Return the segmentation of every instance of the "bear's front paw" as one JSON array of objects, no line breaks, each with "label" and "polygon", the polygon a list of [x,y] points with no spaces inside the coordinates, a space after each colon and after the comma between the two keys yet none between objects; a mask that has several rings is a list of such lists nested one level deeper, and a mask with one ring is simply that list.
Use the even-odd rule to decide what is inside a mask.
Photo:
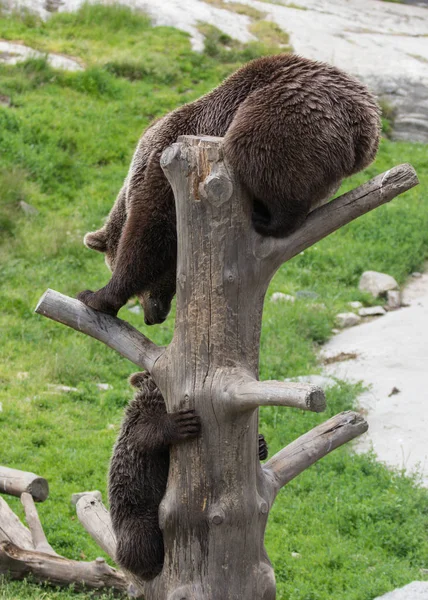
[{"label": "bear's front paw", "polygon": [[180,411],[168,415],[173,425],[173,443],[177,443],[192,438],[196,437],[200,434],[201,426],[200,418],[196,413],[194,409],[181,409]]},{"label": "bear's front paw", "polygon": [[268,456],[268,446],[266,441],[263,435],[259,433],[259,437],[258,439],[259,445],[258,452],[259,460],[265,460]]},{"label": "bear's front paw", "polygon": [[118,311],[120,307],[112,303],[105,299],[104,295],[99,292],[93,292],[89,290],[81,291],[77,296],[78,301],[79,300],[89,307],[104,313],[116,316]]}]

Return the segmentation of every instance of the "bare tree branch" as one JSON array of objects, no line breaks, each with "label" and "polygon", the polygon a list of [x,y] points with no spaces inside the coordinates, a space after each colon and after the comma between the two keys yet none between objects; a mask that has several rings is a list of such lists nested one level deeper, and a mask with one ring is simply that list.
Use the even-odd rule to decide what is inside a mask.
[{"label": "bare tree branch", "polygon": [[141,368],[151,371],[154,364],[162,353],[164,349],[155,344],[133,327],[121,319],[105,314],[90,308],[78,300],[66,296],[52,290],[47,290],[38,303],[35,312],[90,336],[104,343]]},{"label": "bare tree branch", "polygon": [[33,544],[31,534],[29,530],[23,525],[4,499],[0,495],[0,542],[7,541],[26,549],[33,549]]},{"label": "bare tree branch", "polygon": [[0,465],[0,492],[11,495],[20,497],[23,492],[27,492],[31,494],[34,500],[41,502],[47,499],[49,492],[49,488],[47,480],[32,473],[6,467]]},{"label": "bare tree branch", "polygon": [[21,502],[24,507],[27,522],[30,529],[34,548],[38,551],[58,556],[57,554],[49,544],[42,527],[33,498],[27,491],[21,494]]},{"label": "bare tree branch", "polygon": [[254,409],[260,406],[284,406],[293,407],[315,412],[322,412],[326,405],[324,391],[320,388],[313,385],[302,383],[271,381],[267,381],[259,382],[255,380],[237,387],[236,391],[232,392],[234,397],[234,401],[243,409]]},{"label": "bare tree branch", "polygon": [[393,168],[358,187],[327,203],[310,213],[303,225],[287,238],[275,240],[273,244],[273,254],[276,258],[276,262],[278,266],[343,226],[374,209],[390,201],[397,196],[419,184],[416,172],[410,164],[402,164]]},{"label": "bare tree branch", "polygon": [[76,507],[77,516],[80,522],[88,533],[103,550],[115,561],[116,548],[117,544],[111,521],[110,514],[101,501],[91,494],[87,494],[78,500]]},{"label": "bare tree branch", "polygon": [[360,414],[350,411],[346,411],[335,416],[306,433],[277,453],[264,465],[263,470],[274,486],[276,493],[290,481],[317,461],[335,449],[367,431],[368,427],[367,423]]}]

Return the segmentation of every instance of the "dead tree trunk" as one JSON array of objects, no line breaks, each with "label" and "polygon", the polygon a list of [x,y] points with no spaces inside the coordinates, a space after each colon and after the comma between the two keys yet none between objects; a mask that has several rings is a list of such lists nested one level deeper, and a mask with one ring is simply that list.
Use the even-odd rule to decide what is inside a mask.
[{"label": "dead tree trunk", "polygon": [[100,339],[152,373],[166,400],[169,412],[185,406],[195,408],[202,418],[203,429],[200,439],[172,448],[168,488],[159,511],[166,551],[163,572],[150,584],[140,582],[147,600],[273,600],[275,596],[275,577],[264,546],[264,533],[269,511],[281,487],[329,452],[366,431],[367,425],[360,415],[350,412],[338,415],[296,440],[261,466],[257,454],[258,406],[279,405],[317,411],[323,410],[325,403],[323,391],[311,385],[258,381],[259,344],[264,297],[271,278],[282,263],[355,218],[388,201],[418,183],[413,169],[407,165],[397,167],[313,212],[300,229],[286,239],[262,238],[252,229],[250,203],[245,190],[224,162],[219,138],[184,136],[162,154],[162,166],[174,191],[177,209],[178,251],[177,282],[177,313],[173,340],[167,348],[158,348],[134,329],[109,316],[98,313],[73,300],[48,290],[36,309],[40,313]]}]

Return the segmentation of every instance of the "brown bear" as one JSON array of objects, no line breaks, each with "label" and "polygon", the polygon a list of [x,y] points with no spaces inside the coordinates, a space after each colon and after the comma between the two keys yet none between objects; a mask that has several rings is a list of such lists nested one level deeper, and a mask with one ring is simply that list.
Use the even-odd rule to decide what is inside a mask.
[{"label": "brown bear", "polygon": [[176,225],[174,200],[171,188],[160,166],[160,157],[163,151],[183,134],[221,136],[226,158],[251,194],[254,230],[265,236],[285,236],[302,224],[310,210],[331,196],[343,178],[363,169],[374,160],[379,140],[379,110],[374,98],[363,84],[335,67],[291,54],[284,54],[257,59],[243,66],[212,91],[199,99],[175,110],[149,126],[139,141],[128,175],[105,225],[99,230],[85,235],[85,244],[90,248],[106,253],[106,260],[113,273],[108,285],[96,292],[86,291],[79,294],[78,298],[95,309],[115,315],[132,295],[138,294],[144,307],[146,323],[150,324],[162,322],[167,316],[175,289],[176,265]]},{"label": "brown bear", "polygon": [[[120,433],[115,444],[109,470],[109,495],[110,511],[113,528],[117,538],[116,561],[122,567],[146,580],[154,578],[162,569],[164,558],[163,539],[158,516],[159,506],[166,490],[169,467],[169,446],[194,438],[200,433],[200,420],[193,409],[183,409],[173,413],[167,413],[164,399],[150,374],[146,372],[131,375],[130,382],[138,391],[126,410]],[[267,456],[267,446],[263,436],[259,434],[259,459],[264,460]]]}]

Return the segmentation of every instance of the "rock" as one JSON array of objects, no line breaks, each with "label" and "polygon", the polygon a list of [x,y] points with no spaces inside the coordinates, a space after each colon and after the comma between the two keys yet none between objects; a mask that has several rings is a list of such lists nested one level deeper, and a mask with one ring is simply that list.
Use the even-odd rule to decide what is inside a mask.
[{"label": "rock", "polygon": [[110,390],[114,387],[107,383],[97,383],[96,386],[99,390],[104,391]]},{"label": "rock", "polygon": [[139,305],[135,305],[133,306],[128,308],[128,310],[132,313],[137,314],[141,314],[142,310],[142,307]]},{"label": "rock", "polygon": [[348,304],[351,308],[358,309],[363,307],[363,304],[359,301],[350,301],[352,302],[348,302]]},{"label": "rock", "polygon": [[375,599],[376,600],[428,600],[428,582],[416,581],[402,588],[393,591]]},{"label": "rock", "polygon": [[397,290],[389,290],[387,293],[387,306],[388,310],[395,310],[401,307],[402,305],[401,292]]},{"label": "rock", "polygon": [[6,95],[0,94],[0,104],[4,106],[11,106],[11,99],[10,97]]},{"label": "rock", "polygon": [[18,203],[21,209],[25,214],[30,215],[37,215],[39,211],[36,208],[22,200]]},{"label": "rock", "polygon": [[330,387],[334,387],[337,383],[336,380],[331,377],[315,374],[311,375],[307,375],[284,379],[285,382],[299,382],[311,384],[319,387],[324,390]]},{"label": "rock", "polygon": [[362,291],[366,291],[372,294],[375,298],[379,296],[386,295],[386,292],[390,290],[398,289],[398,284],[392,276],[374,271],[366,271],[361,276],[359,284],[359,289]]},{"label": "rock", "polygon": [[301,290],[296,293],[296,297],[298,298],[302,298],[315,299],[319,297],[319,294],[309,290]]},{"label": "rock", "polygon": [[326,306],[324,303],[312,303],[310,306],[310,308],[317,311],[321,311],[326,310],[327,307]]},{"label": "rock", "polygon": [[40,52],[32,48],[19,43],[2,40],[0,40],[0,63],[13,65],[31,58],[46,58],[50,66],[55,69],[59,69],[71,71],[80,71],[84,69],[77,61],[64,55],[51,53],[48,54]]},{"label": "rock", "polygon": [[102,495],[100,491],[96,490],[92,491],[88,491],[77,493],[72,494],[71,499],[71,504],[75,506],[80,499],[81,498],[86,495],[91,495],[95,496],[95,498],[101,502],[102,502]]},{"label": "rock", "polygon": [[414,272],[410,275],[415,278],[419,278],[422,277],[422,273],[418,272]]},{"label": "rock", "polygon": [[285,294],[281,292],[274,292],[269,300],[273,303],[286,302],[291,302],[291,303],[295,302],[295,297],[291,295]]},{"label": "rock", "polygon": [[360,317],[375,316],[381,316],[386,314],[386,313],[385,309],[381,306],[374,306],[372,307],[366,307],[359,309],[358,313]]},{"label": "rock", "polygon": [[341,332],[339,331],[341,330],[334,328],[330,331],[334,334],[337,334]]},{"label": "rock", "polygon": [[49,12],[53,13],[58,11],[58,9],[65,3],[61,0],[45,0],[45,3],[44,8]]},{"label": "rock", "polygon": [[72,392],[77,392],[78,388],[62,385],[51,384],[47,384],[47,387],[55,391],[56,392],[63,392],[67,393]]},{"label": "rock", "polygon": [[296,559],[298,559],[302,558],[302,555],[300,553],[296,552],[291,552],[291,556]]},{"label": "rock", "polygon": [[339,313],[336,317],[336,322],[339,328],[345,328],[350,327],[356,325],[361,322],[361,317],[357,315],[354,313]]},{"label": "rock", "polygon": [[399,393],[400,393],[401,389],[400,391],[397,387],[394,386],[391,391],[388,395],[388,397],[390,397]]}]

